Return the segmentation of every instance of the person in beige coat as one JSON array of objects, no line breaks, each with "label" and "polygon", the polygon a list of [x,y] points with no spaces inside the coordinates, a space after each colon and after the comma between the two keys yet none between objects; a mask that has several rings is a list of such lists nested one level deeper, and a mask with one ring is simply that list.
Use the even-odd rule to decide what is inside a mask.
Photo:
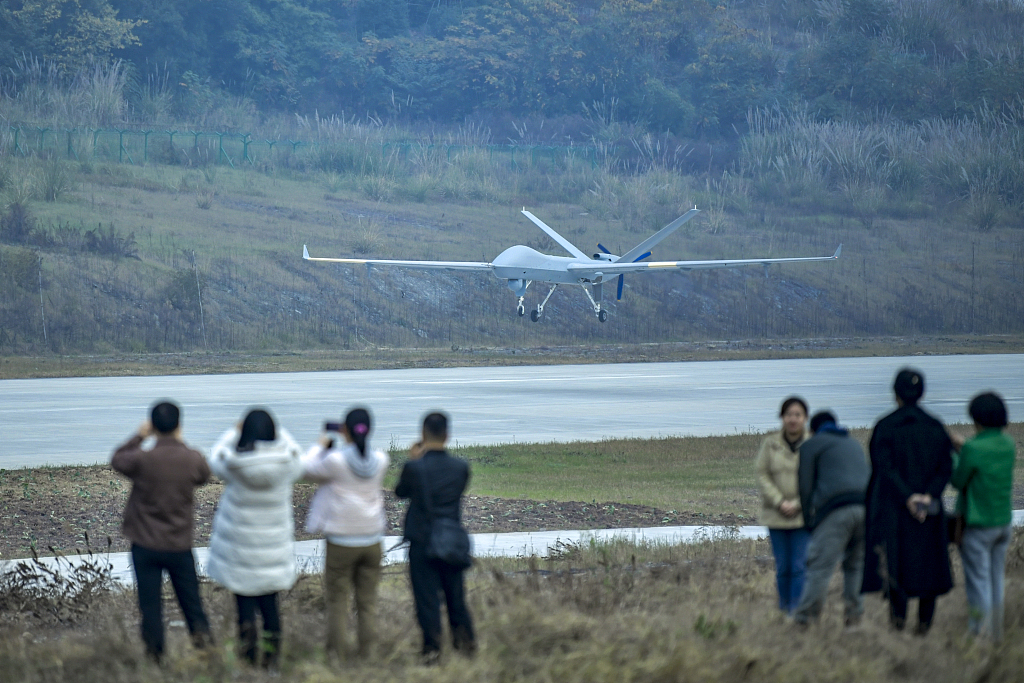
[{"label": "person in beige coat", "polygon": [[803,519],[798,488],[799,447],[807,438],[806,426],[808,411],[807,403],[799,397],[789,397],[782,404],[780,414],[783,429],[764,437],[756,461],[757,480],[762,497],[761,523],[768,527],[770,539],[776,564],[776,575],[780,609],[790,615],[795,609],[800,599],[804,581],[807,548],[810,536]]}]

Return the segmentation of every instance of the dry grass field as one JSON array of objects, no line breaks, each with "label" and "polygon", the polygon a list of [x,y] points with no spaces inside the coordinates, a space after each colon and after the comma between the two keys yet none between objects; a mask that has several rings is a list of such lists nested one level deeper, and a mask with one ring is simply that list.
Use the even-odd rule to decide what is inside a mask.
[{"label": "dry grass field", "polygon": [[768,543],[734,540],[723,534],[696,545],[664,546],[620,543],[565,546],[553,559],[481,560],[468,575],[468,596],[481,647],[473,661],[448,653],[438,667],[426,668],[417,662],[418,638],[407,579],[402,567],[388,568],[380,593],[380,644],[375,658],[333,669],[325,663],[322,646],[325,626],[321,588],[315,576],[302,579],[282,600],[286,648],[279,678],[241,666],[234,654],[234,599],[221,588],[206,583],[202,591],[218,641],[214,652],[201,656],[190,649],[173,599],[169,599],[169,656],[161,669],[145,661],[137,633],[137,616],[131,592],[96,592],[82,612],[61,623],[41,605],[38,615],[4,612],[0,622],[0,681],[42,683],[73,681],[77,683],[269,681],[324,683],[331,681],[529,682],[552,683],[703,683],[753,681],[788,683],[865,683],[878,681],[940,683],[1019,681],[1024,659],[1024,535],[1017,533],[1008,567],[1006,644],[992,649],[964,638],[967,610],[959,574],[954,592],[940,600],[934,630],[925,638],[889,630],[882,601],[869,595],[864,629],[844,634],[836,583],[820,625],[802,634],[774,608],[774,577]]},{"label": "dry grass field", "polygon": [[[106,585],[100,572],[79,581],[49,581],[52,590],[42,595],[11,574],[0,575],[0,681],[43,683],[288,681],[298,683],[341,681],[425,681],[665,683],[767,681],[807,683],[1019,681],[1024,658],[1024,533],[1018,530],[1008,563],[1006,644],[993,649],[970,641],[964,635],[967,613],[958,558],[952,553],[958,586],[940,602],[935,627],[926,639],[889,630],[882,601],[869,596],[864,630],[844,634],[837,581],[820,627],[800,633],[775,610],[773,562],[767,541],[744,541],[731,536],[730,525],[751,523],[758,506],[751,462],[761,435],[745,434],[724,437],[562,444],[518,444],[460,449],[473,462],[474,476],[465,514],[471,530],[513,531],[546,528],[592,528],[709,523],[705,542],[678,546],[594,542],[559,546],[551,558],[482,559],[468,575],[469,598],[482,646],[474,661],[448,654],[437,668],[424,668],[417,659],[418,637],[405,567],[388,567],[380,598],[380,649],[374,659],[331,669],[323,658],[324,610],[319,579],[307,575],[281,600],[287,641],[279,679],[243,667],[234,655],[234,598],[213,583],[202,587],[218,642],[213,652],[200,655],[191,650],[173,597],[165,595],[170,648],[166,664],[158,669],[145,660],[138,634],[134,593]],[[84,547],[87,531],[95,549],[103,550],[109,534],[116,550],[125,548],[118,529],[128,485],[104,466],[0,470],[5,558],[20,554],[33,543],[45,555],[49,544],[66,551]],[[220,485],[201,488],[197,508],[197,544],[205,544]],[[300,486],[296,493],[296,517],[301,522],[310,490]],[[403,509],[389,498],[389,525],[396,528]],[[1009,428],[1018,441],[1024,439],[1024,423]],[[1015,507],[1024,506],[1024,489],[1018,485]],[[1024,481],[1024,463],[1020,463],[1016,481]]]}]

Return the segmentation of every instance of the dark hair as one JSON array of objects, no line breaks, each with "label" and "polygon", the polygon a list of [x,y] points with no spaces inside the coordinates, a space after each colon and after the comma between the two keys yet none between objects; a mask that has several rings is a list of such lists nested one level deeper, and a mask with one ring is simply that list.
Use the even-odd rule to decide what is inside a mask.
[{"label": "dark hair", "polygon": [[796,396],[791,396],[782,403],[779,416],[783,417],[789,408],[795,404],[801,405],[805,415],[809,414],[808,404],[801,398]]},{"label": "dark hair", "polygon": [[371,420],[369,413],[365,408],[354,408],[348,412],[345,418],[344,423],[350,437],[357,447],[361,456],[365,457],[366,453],[366,440],[370,430]]},{"label": "dark hair", "polygon": [[992,392],[985,392],[974,397],[969,404],[968,412],[974,422],[985,428],[1003,428],[1009,423],[1005,404],[999,396]]},{"label": "dark hair", "polygon": [[151,410],[151,423],[155,431],[161,434],[169,434],[175,431],[179,427],[180,421],[180,408],[172,402],[164,401],[154,405]]},{"label": "dark hair", "polygon": [[831,412],[827,410],[823,410],[816,413],[810,420],[810,428],[813,433],[817,433],[821,427],[829,423],[835,424],[837,420],[836,416]]},{"label": "dark hair", "polygon": [[423,427],[424,435],[438,439],[446,439],[448,435],[448,418],[446,414],[442,412],[432,412],[424,417],[423,422]]},{"label": "dark hair", "polygon": [[923,375],[918,371],[908,368],[904,368],[898,372],[894,381],[893,388],[896,395],[905,405],[915,405],[924,393],[925,384]]},{"label": "dark hair", "polygon": [[249,412],[244,419],[236,448],[237,452],[247,452],[255,449],[255,441],[274,441],[276,437],[276,429],[272,416],[266,411],[262,409],[254,409]]}]

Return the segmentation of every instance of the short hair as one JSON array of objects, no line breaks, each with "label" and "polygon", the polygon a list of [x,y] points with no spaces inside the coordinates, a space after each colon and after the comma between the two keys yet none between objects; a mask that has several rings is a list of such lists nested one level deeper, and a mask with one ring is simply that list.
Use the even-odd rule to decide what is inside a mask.
[{"label": "short hair", "polygon": [[897,397],[906,405],[915,405],[923,395],[925,387],[924,377],[920,372],[910,368],[904,368],[898,372],[894,380],[893,389]]},{"label": "short hair", "polygon": [[426,415],[423,420],[423,431],[425,436],[441,439],[447,438],[448,434],[448,416],[442,412],[433,412]]},{"label": "short hair", "polygon": [[816,413],[810,420],[810,428],[813,433],[817,433],[820,429],[820,428],[829,423],[833,424],[837,423],[837,417],[830,411],[824,410]]},{"label": "short hair", "polygon": [[998,395],[992,392],[985,392],[974,397],[969,404],[968,411],[973,421],[980,426],[987,428],[1002,428],[1007,426],[1008,422],[1007,410],[1004,402]]},{"label": "short hair", "polygon": [[154,430],[160,434],[169,434],[175,431],[179,427],[180,421],[180,409],[175,403],[167,401],[156,403],[151,409],[151,416],[150,421]]},{"label": "short hair", "polygon": [[255,449],[255,441],[274,441],[276,437],[276,429],[272,416],[264,409],[254,409],[247,414],[243,422],[240,432],[239,440],[236,447],[236,452],[247,452]]},{"label": "short hair", "polygon": [[805,415],[809,414],[808,404],[801,398],[796,396],[791,396],[783,401],[779,413],[779,417],[783,417],[790,407],[797,403],[804,410]]}]

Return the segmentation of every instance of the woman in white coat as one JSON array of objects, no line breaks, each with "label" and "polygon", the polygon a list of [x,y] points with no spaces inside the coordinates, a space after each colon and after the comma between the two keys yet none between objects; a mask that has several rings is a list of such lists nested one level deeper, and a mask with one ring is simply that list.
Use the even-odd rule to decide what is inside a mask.
[{"label": "woman in white coat", "polygon": [[377,589],[381,573],[382,547],[386,524],[382,485],[390,460],[385,452],[369,448],[370,416],[365,409],[357,408],[349,411],[339,431],[345,442],[337,448],[326,434],[307,454],[304,460],[305,478],[322,483],[312,499],[306,531],[326,535],[324,589],[328,615],[327,651],[331,658],[343,658],[347,655],[346,635],[351,596],[354,591],[358,625],[358,656],[369,657],[374,642]]},{"label": "woman in white coat", "polygon": [[[280,658],[281,628],[276,593],[292,588],[296,579],[292,486],[302,475],[301,450],[285,430],[276,428],[272,417],[264,410],[256,409],[248,413],[240,426],[225,433],[214,448],[209,459],[212,472],[226,483],[214,517],[207,570],[210,577],[235,594],[238,611],[240,657],[256,665],[258,652],[263,651],[262,666],[275,668]],[[263,619],[263,641],[260,649],[256,617],[258,611]]]}]

